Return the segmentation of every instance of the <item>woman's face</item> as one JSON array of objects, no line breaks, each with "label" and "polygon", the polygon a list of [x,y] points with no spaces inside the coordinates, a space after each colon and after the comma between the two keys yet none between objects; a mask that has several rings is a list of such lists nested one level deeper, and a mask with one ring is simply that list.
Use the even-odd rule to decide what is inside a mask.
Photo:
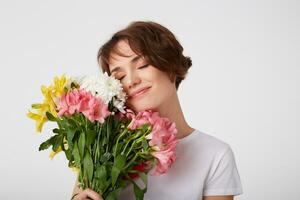
[{"label": "woman's face", "polygon": [[169,105],[168,103],[176,91],[175,83],[172,83],[169,77],[166,73],[161,71],[153,66],[148,64],[146,60],[141,56],[139,56],[132,51],[129,45],[126,41],[122,40],[116,44],[116,48],[123,54],[128,55],[128,57],[124,57],[114,53],[110,55],[109,65],[109,69],[112,75],[121,81],[124,91],[127,93],[128,97],[126,104],[128,107],[137,112],[148,109],[159,111],[160,107]]}]

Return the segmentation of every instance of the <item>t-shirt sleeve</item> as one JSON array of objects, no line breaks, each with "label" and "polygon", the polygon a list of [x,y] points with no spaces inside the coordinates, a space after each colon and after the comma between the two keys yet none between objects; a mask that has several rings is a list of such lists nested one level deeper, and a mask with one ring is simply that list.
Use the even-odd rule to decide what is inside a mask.
[{"label": "t-shirt sleeve", "polygon": [[243,193],[242,186],[238,170],[236,164],[234,154],[230,146],[228,144],[225,149],[217,155],[215,157],[210,170],[207,178],[205,184],[203,191],[203,196],[211,196],[232,195],[239,195]]}]

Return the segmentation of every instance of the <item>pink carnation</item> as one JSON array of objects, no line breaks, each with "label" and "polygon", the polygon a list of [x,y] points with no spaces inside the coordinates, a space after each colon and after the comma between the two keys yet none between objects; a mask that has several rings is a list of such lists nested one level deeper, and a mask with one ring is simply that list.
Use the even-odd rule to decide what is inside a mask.
[{"label": "pink carnation", "polygon": [[154,173],[151,175],[158,175],[167,172],[170,167],[174,162],[176,158],[176,146],[178,142],[176,136],[177,130],[174,122],[172,122],[167,118],[160,117],[158,112],[154,112],[150,110],[146,110],[138,113],[137,115],[133,117],[132,121],[129,125],[129,129],[136,129],[146,123],[150,123],[152,127],[152,130],[150,134],[145,137],[150,140],[149,143],[153,150],[152,155],[157,158],[157,164]]},{"label": "pink carnation", "polygon": [[78,90],[76,89],[72,91],[61,96],[58,107],[58,115],[61,116],[65,115],[68,116],[72,115],[76,112],[83,113],[89,120],[93,122],[96,121],[103,123],[105,118],[110,115],[107,104],[103,103],[105,102],[99,98],[97,98],[91,94],[91,93],[84,90]]}]

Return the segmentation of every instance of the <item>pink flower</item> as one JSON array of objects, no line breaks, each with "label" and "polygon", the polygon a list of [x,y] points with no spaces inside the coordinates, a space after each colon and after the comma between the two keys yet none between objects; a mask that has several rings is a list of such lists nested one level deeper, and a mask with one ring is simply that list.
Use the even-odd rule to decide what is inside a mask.
[{"label": "pink flower", "polygon": [[155,124],[156,121],[160,119],[159,113],[158,112],[154,112],[150,110],[140,111],[136,116],[133,116],[133,120],[132,121],[129,125],[128,127],[131,129],[136,129],[140,127],[141,126],[146,123],[150,123],[151,125]]},{"label": "pink flower", "polygon": [[171,141],[173,141],[177,132],[177,130],[174,122],[169,121],[167,118],[160,118],[156,120],[156,121],[153,125],[151,133],[147,136],[147,139],[151,139],[149,143],[151,147],[152,146],[160,146],[163,144],[168,143]]},{"label": "pink flower", "polygon": [[171,122],[168,118],[160,117],[158,112],[154,112],[151,110],[147,110],[138,113],[132,120],[128,127],[131,129],[136,129],[143,125],[143,124],[148,123],[152,126],[152,130],[150,134],[145,137],[150,140],[149,143],[153,150],[152,154],[157,160],[157,164],[153,175],[158,175],[167,172],[170,167],[174,162],[176,158],[176,146],[178,142],[176,136],[177,130],[174,122]]},{"label": "pink flower", "polygon": [[168,170],[175,161],[176,159],[176,146],[178,142],[178,141],[174,133],[175,132],[172,128],[171,130],[173,131],[168,131],[168,129],[163,131],[163,130],[152,132],[152,138],[149,143],[153,150],[152,155],[157,158],[157,162],[155,170],[153,174],[154,175],[159,175],[167,172]]},{"label": "pink flower", "polygon": [[153,172],[151,175],[158,175],[166,173],[169,169],[171,165],[175,162],[176,158],[175,149],[171,148],[161,151],[154,151],[152,154],[153,156],[157,158],[157,163]]},{"label": "pink flower", "polygon": [[83,113],[90,121],[94,122],[95,120],[100,122],[103,123],[105,118],[110,115],[110,111],[108,110],[108,106],[105,104],[103,100],[92,95],[91,93],[84,90],[78,90],[76,89],[68,93],[62,95],[59,102],[58,109],[59,110],[58,114],[59,116],[63,116],[64,115],[69,116],[75,113],[76,112]]},{"label": "pink flower", "polygon": [[135,116],[135,114],[133,110],[127,108],[126,110],[125,108],[125,113],[119,112],[116,116],[117,118],[122,119],[127,119],[132,120]]}]

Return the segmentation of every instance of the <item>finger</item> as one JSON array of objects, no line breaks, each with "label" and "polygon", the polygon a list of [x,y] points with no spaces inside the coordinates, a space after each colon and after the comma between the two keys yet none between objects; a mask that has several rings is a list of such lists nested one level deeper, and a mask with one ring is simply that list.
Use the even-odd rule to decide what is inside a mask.
[{"label": "finger", "polygon": [[94,200],[103,200],[103,198],[96,192],[88,188],[89,189],[84,190],[84,191],[87,196],[85,196]]},{"label": "finger", "polygon": [[73,198],[73,200],[97,200],[99,199],[94,199],[89,197],[89,193],[86,191],[82,191],[82,192],[78,194],[78,195]]}]

